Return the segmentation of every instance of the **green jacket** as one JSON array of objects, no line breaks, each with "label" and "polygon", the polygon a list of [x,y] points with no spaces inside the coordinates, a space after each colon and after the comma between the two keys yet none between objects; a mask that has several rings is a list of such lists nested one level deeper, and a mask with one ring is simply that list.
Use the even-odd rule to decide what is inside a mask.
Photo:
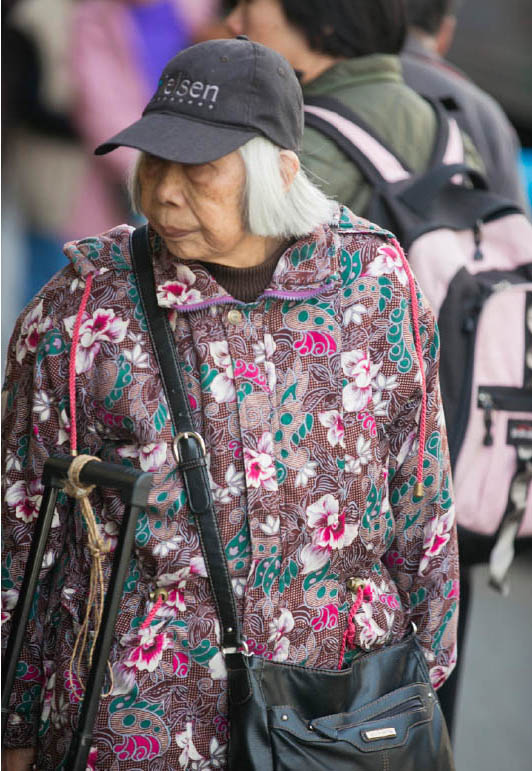
[{"label": "green jacket", "polygon": [[[329,96],[337,98],[359,115],[392,150],[414,171],[423,171],[428,165],[435,137],[436,119],[433,111],[427,102],[403,82],[399,57],[377,54],[364,57],[341,61],[303,87],[304,97],[317,96]],[[315,129],[310,127],[305,130],[301,155],[302,165],[309,175],[328,195],[347,205],[359,215],[364,216],[370,199],[370,188],[359,171],[334,142]],[[464,135],[466,159],[474,168],[482,170],[482,164],[469,138]]]}]

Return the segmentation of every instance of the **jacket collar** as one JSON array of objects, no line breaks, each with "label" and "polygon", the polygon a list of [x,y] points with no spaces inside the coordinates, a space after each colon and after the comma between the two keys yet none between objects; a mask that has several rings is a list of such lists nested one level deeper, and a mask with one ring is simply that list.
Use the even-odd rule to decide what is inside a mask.
[{"label": "jacket collar", "polygon": [[[331,225],[321,226],[308,236],[293,243],[281,256],[268,287],[261,296],[290,300],[303,299],[318,295],[326,286],[341,280],[337,267],[338,238],[337,231],[341,214],[339,209]],[[194,261],[180,261],[170,254],[159,236],[150,227],[150,238],[154,263],[154,272],[159,306],[184,312],[202,309],[213,305],[229,303],[241,303],[230,295],[216,281],[204,266]]]},{"label": "jacket collar", "polygon": [[385,54],[374,54],[367,56],[342,60],[335,64],[309,83],[303,86],[304,96],[323,94],[329,94],[345,87],[350,88],[356,85],[387,80],[402,82],[402,72],[399,58],[393,55]]}]

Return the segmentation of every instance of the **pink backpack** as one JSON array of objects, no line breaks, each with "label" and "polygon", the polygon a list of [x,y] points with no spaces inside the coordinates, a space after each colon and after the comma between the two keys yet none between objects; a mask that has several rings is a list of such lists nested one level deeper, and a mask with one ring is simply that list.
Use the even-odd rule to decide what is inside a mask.
[{"label": "pink backpack", "polygon": [[414,173],[351,111],[335,99],[319,97],[306,100],[305,123],[332,138],[372,185],[372,197],[367,217],[395,234],[404,246],[417,279],[437,315],[441,341],[440,378],[453,469],[457,519],[462,540],[473,536],[490,544],[490,581],[502,591],[513,556],[515,537],[532,536],[532,225],[515,205],[487,191],[482,177],[466,167],[461,133],[455,121],[447,117],[441,105],[431,102],[438,119],[438,133],[429,169],[419,175]]}]

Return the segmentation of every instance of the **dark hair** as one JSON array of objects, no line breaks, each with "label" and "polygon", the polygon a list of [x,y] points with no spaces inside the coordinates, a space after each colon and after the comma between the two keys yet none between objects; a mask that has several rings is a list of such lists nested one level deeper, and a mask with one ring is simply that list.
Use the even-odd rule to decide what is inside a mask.
[{"label": "dark hair", "polygon": [[405,0],[280,0],[287,19],[303,33],[312,49],[330,55],[350,58],[379,53],[397,54],[403,46],[407,26]]},{"label": "dark hair", "polygon": [[407,17],[409,26],[414,26],[419,28],[431,35],[435,35],[438,31],[444,17],[450,15],[454,12],[457,5],[456,0],[406,0]]}]

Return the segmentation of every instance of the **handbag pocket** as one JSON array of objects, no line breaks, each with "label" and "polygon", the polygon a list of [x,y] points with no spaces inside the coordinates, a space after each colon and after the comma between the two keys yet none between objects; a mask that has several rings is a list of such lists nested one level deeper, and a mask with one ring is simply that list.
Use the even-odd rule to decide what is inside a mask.
[{"label": "handbag pocket", "polygon": [[[452,762],[437,741],[439,731],[434,732],[435,711],[440,709],[432,688],[426,683],[414,683],[385,695],[351,712],[330,715],[311,720],[306,719],[291,707],[273,707],[268,710],[271,743],[276,771],[321,771],[327,769],[337,771],[382,771],[425,769],[447,771],[453,768]],[[446,744],[447,737],[442,735],[442,746]]]}]

